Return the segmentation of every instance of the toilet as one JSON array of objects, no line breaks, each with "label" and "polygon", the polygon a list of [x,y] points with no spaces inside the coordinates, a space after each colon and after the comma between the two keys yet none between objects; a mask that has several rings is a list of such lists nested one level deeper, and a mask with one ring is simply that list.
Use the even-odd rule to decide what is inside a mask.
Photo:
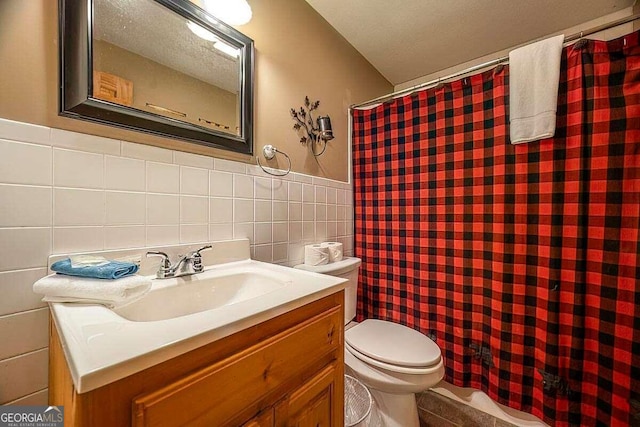
[{"label": "toilet", "polygon": [[416,330],[388,321],[368,319],[360,323],[353,322],[356,312],[358,273],[361,260],[353,257],[347,257],[340,261],[320,266],[299,265],[295,268],[349,279],[345,289],[345,371],[363,382],[371,392],[377,405],[379,416],[386,427],[419,427],[419,421],[415,395],[437,384],[444,377],[444,367],[439,347],[430,339]]}]

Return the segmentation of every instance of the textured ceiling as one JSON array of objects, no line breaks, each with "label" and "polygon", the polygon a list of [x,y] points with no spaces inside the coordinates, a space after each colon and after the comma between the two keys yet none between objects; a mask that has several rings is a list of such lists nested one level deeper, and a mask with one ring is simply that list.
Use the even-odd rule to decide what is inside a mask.
[{"label": "textured ceiling", "polygon": [[193,77],[233,93],[238,93],[239,85],[238,71],[239,69],[238,60],[220,52],[213,47],[213,43],[200,38],[187,28],[185,19],[151,0],[96,0],[94,14],[94,37],[105,41]]},{"label": "textured ceiling", "polygon": [[305,0],[317,11],[377,69],[394,85],[423,76],[505,49],[512,47],[617,11],[632,5],[635,0],[347,0]]}]

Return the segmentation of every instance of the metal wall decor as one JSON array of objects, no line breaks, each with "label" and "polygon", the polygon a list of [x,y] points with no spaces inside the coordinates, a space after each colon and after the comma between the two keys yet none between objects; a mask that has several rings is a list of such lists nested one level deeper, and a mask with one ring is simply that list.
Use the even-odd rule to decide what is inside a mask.
[{"label": "metal wall decor", "polygon": [[[296,123],[293,125],[293,129],[301,135],[300,140],[301,144],[311,143],[312,152],[314,156],[319,156],[324,153],[328,141],[334,138],[331,125],[330,116],[320,116],[314,120],[312,113],[318,109],[320,101],[311,102],[308,96],[305,96],[304,105],[297,110],[292,107],[290,111],[293,119]],[[315,144],[323,143],[322,151],[316,153]]]}]

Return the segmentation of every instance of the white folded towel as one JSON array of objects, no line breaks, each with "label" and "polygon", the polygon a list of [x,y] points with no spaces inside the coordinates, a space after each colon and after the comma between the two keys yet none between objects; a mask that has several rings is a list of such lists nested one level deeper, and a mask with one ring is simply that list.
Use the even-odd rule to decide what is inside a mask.
[{"label": "white folded towel", "polygon": [[142,297],[150,290],[152,283],[149,277],[134,275],[114,280],[89,278],[57,274],[53,274],[40,279],[33,284],[33,292],[44,295],[43,302],[69,302],[102,304],[114,308],[130,303]]},{"label": "white folded towel", "polygon": [[555,133],[557,102],[561,56],[564,39],[564,35],[560,35],[513,50],[509,54],[510,118],[510,135],[511,143],[515,144],[553,137]]}]

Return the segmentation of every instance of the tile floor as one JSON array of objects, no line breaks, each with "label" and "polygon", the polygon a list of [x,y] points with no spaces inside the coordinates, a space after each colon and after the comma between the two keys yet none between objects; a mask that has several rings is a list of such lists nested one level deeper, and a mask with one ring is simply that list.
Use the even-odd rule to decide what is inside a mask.
[{"label": "tile floor", "polygon": [[417,397],[421,427],[517,427],[513,424],[509,423],[459,402],[457,402],[432,391],[427,391]]}]

